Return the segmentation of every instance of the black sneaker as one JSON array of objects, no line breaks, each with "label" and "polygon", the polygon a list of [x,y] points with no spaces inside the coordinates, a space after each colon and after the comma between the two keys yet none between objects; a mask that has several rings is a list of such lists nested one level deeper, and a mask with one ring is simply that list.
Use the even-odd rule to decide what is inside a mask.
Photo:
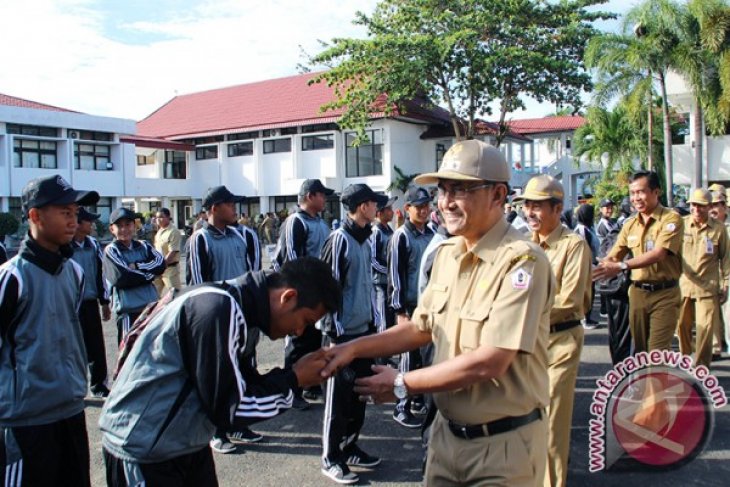
[{"label": "black sneaker", "polygon": [[307,400],[318,400],[323,396],[323,392],[321,386],[314,386],[303,390],[302,397]]},{"label": "black sneaker", "polygon": [[298,410],[305,410],[309,408],[311,404],[301,397],[294,396],[293,402],[292,404],[292,408]]},{"label": "black sneaker", "polygon": [[365,452],[356,445],[352,445],[344,452],[347,457],[346,464],[350,466],[367,467],[373,467],[379,465],[382,460],[378,457],[372,456]]},{"label": "black sneaker", "polygon": [[414,429],[422,426],[422,420],[417,418],[412,414],[408,411],[399,411],[395,410],[393,414],[393,418],[396,422],[405,427]]},{"label": "black sneaker", "polygon": [[329,467],[322,467],[321,472],[326,476],[340,484],[353,484],[359,481],[359,477],[348,468],[346,464],[342,463],[331,464]]},{"label": "black sneaker", "polygon": [[102,383],[102,385],[95,387],[91,392],[92,396],[98,398],[106,398],[109,396],[110,392],[108,388],[104,385]]},{"label": "black sneaker", "polygon": [[228,433],[229,438],[232,443],[255,443],[261,441],[264,436],[258,433],[254,432],[248,428],[244,427],[242,429]]}]

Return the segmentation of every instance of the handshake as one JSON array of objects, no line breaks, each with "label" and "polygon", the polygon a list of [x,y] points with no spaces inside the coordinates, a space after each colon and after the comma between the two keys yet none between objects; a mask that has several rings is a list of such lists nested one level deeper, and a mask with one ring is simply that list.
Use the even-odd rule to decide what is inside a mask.
[{"label": "handshake", "polygon": [[[327,348],[322,348],[304,356],[295,363],[292,368],[297,377],[299,387],[309,387],[320,383],[336,374],[349,364],[356,358],[353,348],[349,342]],[[393,384],[398,371],[390,367],[374,365],[372,367],[373,375],[356,379],[354,390],[363,402],[389,402],[395,399],[393,392]]]}]

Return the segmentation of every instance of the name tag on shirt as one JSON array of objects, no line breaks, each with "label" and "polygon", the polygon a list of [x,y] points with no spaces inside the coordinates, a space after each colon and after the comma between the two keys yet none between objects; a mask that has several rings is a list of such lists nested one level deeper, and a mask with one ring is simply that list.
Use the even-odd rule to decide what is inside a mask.
[{"label": "name tag on shirt", "polygon": [[713,254],[714,252],[714,248],[712,240],[708,237],[706,237],[706,254]]},{"label": "name tag on shirt", "polygon": [[645,243],[645,251],[648,252],[652,251],[654,248],[654,244],[653,240],[647,240]]}]

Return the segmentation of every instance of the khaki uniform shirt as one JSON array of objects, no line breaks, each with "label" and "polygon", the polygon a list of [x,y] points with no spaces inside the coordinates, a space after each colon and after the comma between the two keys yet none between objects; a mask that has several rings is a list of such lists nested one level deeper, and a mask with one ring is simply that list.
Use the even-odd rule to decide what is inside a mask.
[{"label": "khaki uniform shirt", "polygon": [[631,270],[631,277],[633,281],[648,281],[655,282],[679,279],[681,272],[681,253],[683,230],[683,222],[681,217],[675,212],[658,205],[652,213],[645,225],[642,216],[638,214],[626,220],[614,245],[607,257],[613,257],[620,262],[630,250],[635,258],[656,248],[661,247],[669,251],[670,255],[656,263],[643,268]]},{"label": "khaki uniform shirt", "polygon": [[165,229],[159,228],[155,236],[154,245],[156,250],[161,253],[164,258],[171,251],[175,251],[180,252],[181,240],[180,232],[172,225],[168,225]]},{"label": "khaki uniform shirt", "polygon": [[584,319],[587,310],[592,306],[591,297],[591,251],[587,244],[581,237],[561,224],[541,242],[541,237],[537,232],[533,232],[532,241],[540,244],[549,259],[553,274],[556,280],[555,301],[550,313],[550,325]]},{"label": "khaki uniform shirt", "polygon": [[502,219],[468,252],[464,239],[458,236],[442,243],[435,258],[430,281],[411,319],[420,330],[430,332],[435,346],[434,364],[440,363],[472,351],[484,345],[519,351],[506,371],[500,378],[475,384],[459,390],[434,393],[435,402],[443,417],[461,424],[479,424],[508,416],[523,415],[548,404],[547,348],[550,310],[553,303],[555,285],[548,260],[541,249]]},{"label": "khaki uniform shirt", "polygon": [[727,232],[723,224],[710,218],[706,224],[699,225],[694,222],[691,216],[684,217],[684,232],[682,256],[683,272],[680,282],[680,288],[683,297],[696,298],[717,296],[722,288],[727,288],[730,271],[730,256]]}]

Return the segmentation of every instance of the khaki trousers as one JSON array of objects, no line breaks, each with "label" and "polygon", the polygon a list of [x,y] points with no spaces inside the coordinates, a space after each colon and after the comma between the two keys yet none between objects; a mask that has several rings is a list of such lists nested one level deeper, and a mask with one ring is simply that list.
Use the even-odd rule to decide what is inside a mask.
[{"label": "khaki trousers", "polygon": [[725,343],[726,351],[730,352],[730,298],[721,306],[721,316],[723,324],[724,334],[724,339]]},{"label": "khaki trousers", "polygon": [[162,275],[155,278],[154,283],[158,293],[158,296],[162,297],[164,291],[174,288],[180,290],[181,288],[179,264],[171,267],[167,267]]},{"label": "khaki trousers", "polygon": [[644,351],[670,349],[678,318],[681,295],[678,287],[656,291],[645,291],[632,285],[629,289],[629,320],[636,353]]},{"label": "khaki trousers", "polygon": [[680,352],[685,355],[691,355],[693,350],[692,340],[693,323],[696,327],[695,361],[697,365],[703,365],[709,368],[712,357],[712,343],[714,331],[719,328],[720,316],[720,308],[718,296],[699,298],[690,298],[686,297],[682,299],[677,329],[677,333],[679,337]]},{"label": "khaki trousers", "polygon": [[424,485],[429,487],[472,486],[534,487],[540,485],[544,476],[547,445],[547,421],[541,419],[511,431],[493,436],[467,440],[455,436],[448,427],[447,420],[438,412],[432,426],[427,462]]},{"label": "khaki trousers", "polygon": [[544,487],[554,487],[566,485],[569,452],[576,379],[580,362],[580,357],[583,346],[584,331],[582,326],[576,326],[570,329],[549,334],[548,355],[548,370],[550,393],[550,403],[547,409],[548,423],[548,454],[544,482]]}]

